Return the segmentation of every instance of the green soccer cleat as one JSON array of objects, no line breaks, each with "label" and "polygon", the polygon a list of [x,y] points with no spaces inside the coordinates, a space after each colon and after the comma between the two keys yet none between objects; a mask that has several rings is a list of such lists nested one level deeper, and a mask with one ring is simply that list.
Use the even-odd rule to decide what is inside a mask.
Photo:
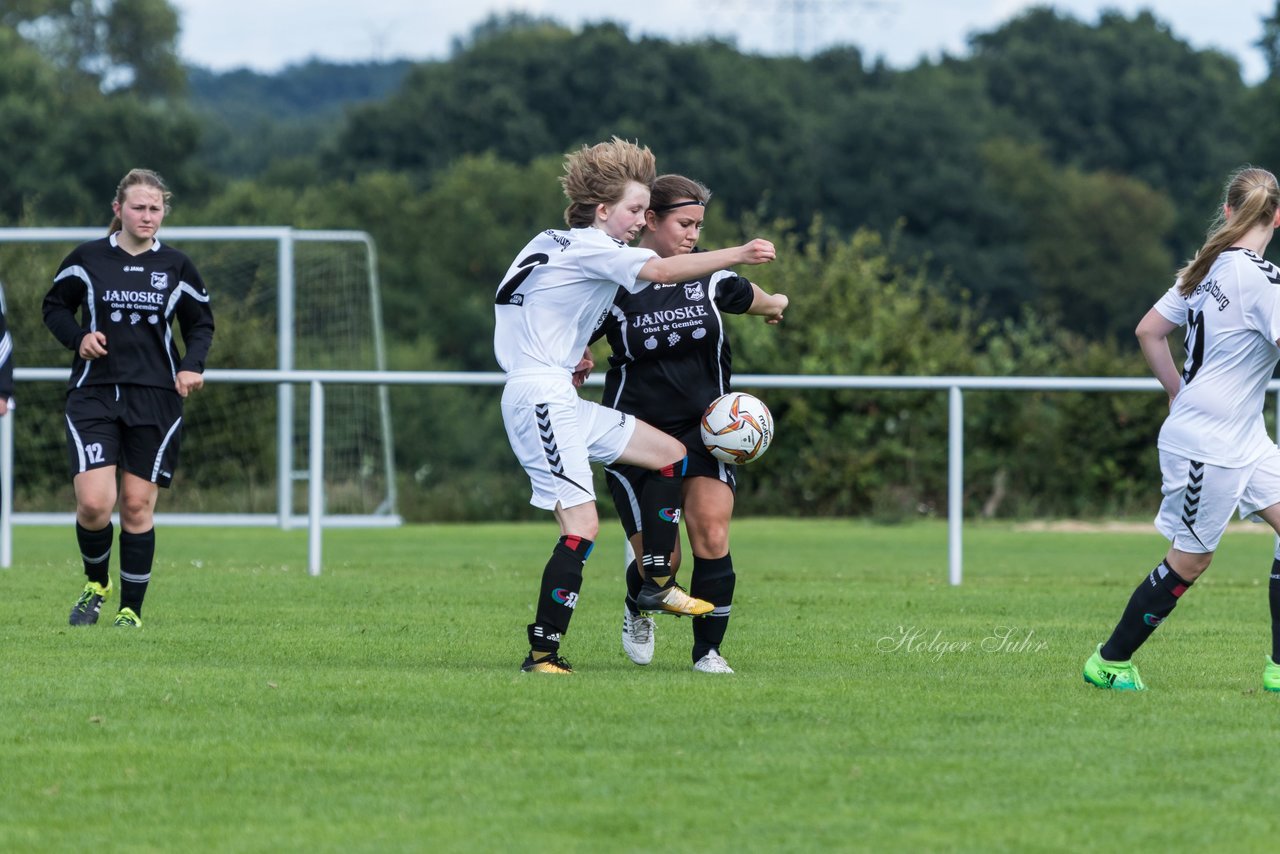
[{"label": "green soccer cleat", "polygon": [[108,598],[111,591],[110,581],[105,587],[89,580],[85,585],[77,601],[71,610],[69,620],[71,626],[92,625],[97,622],[103,602]]},{"label": "green soccer cleat", "polygon": [[1103,644],[1099,644],[1092,656],[1084,664],[1083,677],[1086,682],[1099,688],[1120,691],[1142,691],[1147,689],[1132,661],[1112,662],[1102,659],[1100,652]]},{"label": "green soccer cleat", "polygon": [[1263,676],[1263,690],[1271,692],[1280,692],[1280,665],[1276,664],[1270,656],[1267,656]]},{"label": "green soccer cleat", "polygon": [[124,606],[118,613],[113,623],[114,627],[142,628],[142,619],[130,608]]}]

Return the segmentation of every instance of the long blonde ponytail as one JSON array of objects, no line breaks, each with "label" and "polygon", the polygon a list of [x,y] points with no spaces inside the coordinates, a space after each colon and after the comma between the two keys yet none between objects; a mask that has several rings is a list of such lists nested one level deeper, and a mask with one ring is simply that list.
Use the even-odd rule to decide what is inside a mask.
[{"label": "long blonde ponytail", "polygon": [[1205,243],[1192,259],[1178,271],[1179,293],[1184,297],[1190,295],[1203,280],[1221,252],[1233,245],[1258,224],[1270,224],[1280,206],[1280,187],[1275,176],[1267,170],[1255,167],[1243,167],[1235,172],[1228,181],[1224,191],[1223,207],[1212,224]]}]

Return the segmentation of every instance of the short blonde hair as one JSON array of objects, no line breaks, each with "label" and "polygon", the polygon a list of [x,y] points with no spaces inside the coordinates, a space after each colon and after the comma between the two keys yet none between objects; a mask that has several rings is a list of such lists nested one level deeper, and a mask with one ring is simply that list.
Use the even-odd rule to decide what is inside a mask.
[{"label": "short blonde hair", "polygon": [[573,228],[590,227],[594,222],[597,205],[614,204],[622,198],[629,183],[635,182],[651,188],[656,176],[656,160],[650,149],[614,136],[610,141],[582,148],[565,156],[564,174],[559,181],[570,203],[564,213],[566,223]]}]

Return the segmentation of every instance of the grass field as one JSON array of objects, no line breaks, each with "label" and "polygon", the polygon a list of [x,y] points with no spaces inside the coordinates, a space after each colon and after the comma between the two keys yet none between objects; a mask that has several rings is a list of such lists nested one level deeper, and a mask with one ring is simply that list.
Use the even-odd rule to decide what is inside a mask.
[{"label": "grass field", "polygon": [[12,569],[0,571],[0,851],[123,850],[160,851],[894,851],[1273,850],[1280,823],[1263,790],[1279,765],[1280,698],[1259,689],[1263,657],[1270,649],[1266,583],[1272,538],[1229,533],[1214,566],[1138,656],[1149,692],[1116,696],[1084,685],[1079,668],[1166,546],[1155,533],[1060,533],[989,524],[965,528],[965,584],[946,584],[946,527],[937,521],[889,528],[844,521],[743,520],[734,524],[738,590],[725,655],[738,673],[714,677],[689,670],[689,621],[660,618],[656,661],[636,668],[620,652],[621,538],[609,527],[588,564],[583,596],[564,650],[579,672],[566,679],[518,673],[538,575],[556,535],[550,523],[327,532],[324,576],[307,576],[305,531],[162,529],[143,630],[69,629],[65,617],[81,583],[70,530],[18,528]]}]

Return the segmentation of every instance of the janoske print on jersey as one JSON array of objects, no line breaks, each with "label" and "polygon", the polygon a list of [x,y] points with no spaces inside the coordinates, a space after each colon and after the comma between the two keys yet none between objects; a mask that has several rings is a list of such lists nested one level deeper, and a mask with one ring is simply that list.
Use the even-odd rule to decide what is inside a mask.
[{"label": "janoske print on jersey", "polygon": [[[205,284],[187,256],[155,239],[151,248],[138,255],[130,254],[117,245],[117,234],[77,246],[62,263],[43,305],[46,322],[57,339],[75,353],[70,380],[70,388],[110,384],[128,384],[173,389],[178,371],[203,372],[212,341],[214,325]],[[79,339],[93,331],[105,332],[109,344],[107,356],[85,361],[79,354]],[[172,330],[176,318],[187,351],[180,355]],[[81,309],[81,319],[75,316],[76,307]]]}]

